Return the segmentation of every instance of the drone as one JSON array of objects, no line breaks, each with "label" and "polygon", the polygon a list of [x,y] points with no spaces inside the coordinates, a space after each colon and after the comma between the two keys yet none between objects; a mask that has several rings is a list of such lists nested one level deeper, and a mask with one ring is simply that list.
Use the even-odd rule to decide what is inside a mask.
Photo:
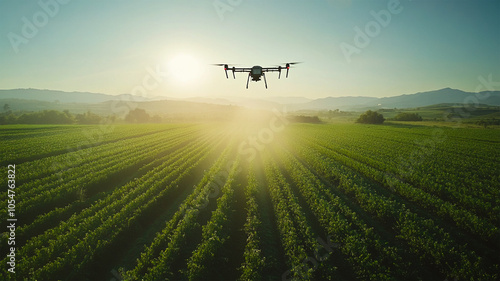
[{"label": "drone", "polygon": [[279,72],[278,79],[280,79],[281,71],[286,69],[286,78],[288,78],[289,68],[290,70],[291,65],[297,64],[302,62],[290,62],[292,63],[287,63],[283,66],[270,67],[254,66],[250,68],[229,67],[228,64],[213,64],[219,66],[223,66],[226,76],[228,80],[228,70],[232,71],[233,75],[233,79],[235,79],[235,72],[248,72],[247,82],[246,89],[248,89],[248,85],[251,77],[253,81],[260,81],[262,76],[264,78],[265,86],[267,90],[267,83],[266,79],[265,72]]}]

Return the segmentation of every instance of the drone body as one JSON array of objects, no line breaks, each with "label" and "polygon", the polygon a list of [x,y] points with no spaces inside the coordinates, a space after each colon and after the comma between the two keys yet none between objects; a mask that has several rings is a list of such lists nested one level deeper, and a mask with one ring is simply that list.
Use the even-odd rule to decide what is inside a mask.
[{"label": "drone body", "polygon": [[245,68],[229,67],[228,64],[214,64],[218,66],[223,66],[227,79],[228,77],[227,71],[229,70],[232,71],[234,80],[235,78],[235,72],[248,72],[247,82],[246,87],[248,90],[248,84],[251,77],[253,81],[260,81],[262,76],[264,78],[265,86],[267,90],[267,83],[266,79],[265,72],[279,72],[278,80],[281,75],[281,70],[286,69],[286,78],[288,78],[288,73],[291,65],[300,63],[298,62],[293,62],[291,63],[286,63],[285,66],[270,67],[254,66],[250,68]]}]

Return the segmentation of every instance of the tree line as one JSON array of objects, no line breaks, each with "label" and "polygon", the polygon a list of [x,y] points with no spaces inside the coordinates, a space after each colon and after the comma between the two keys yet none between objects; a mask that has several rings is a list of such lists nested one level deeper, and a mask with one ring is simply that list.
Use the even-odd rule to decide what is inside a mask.
[{"label": "tree line", "polygon": [[143,109],[138,108],[130,111],[128,113],[123,120],[114,115],[104,116],[93,113],[89,111],[79,114],[73,114],[69,112],[69,110],[60,111],[54,110],[47,110],[32,112],[13,113],[8,106],[4,106],[4,112],[0,114],[0,125],[11,124],[98,124],[106,122],[117,122],[124,121],[128,123],[157,123],[162,121],[162,118],[158,116],[151,116]]},{"label": "tree line", "polygon": [[[381,124],[386,120],[381,113],[375,111],[369,110],[359,116],[359,117],[356,121],[357,123],[374,124]],[[421,121],[423,120],[421,116],[419,114],[415,113],[410,113],[402,112],[404,113],[400,113],[390,120],[399,121]]]}]

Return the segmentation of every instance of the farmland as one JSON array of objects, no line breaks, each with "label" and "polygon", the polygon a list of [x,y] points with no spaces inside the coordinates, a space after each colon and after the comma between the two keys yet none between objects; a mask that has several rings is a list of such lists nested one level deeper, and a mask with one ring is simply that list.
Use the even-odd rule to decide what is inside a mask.
[{"label": "farmland", "polygon": [[[498,280],[500,273],[498,253],[500,249],[500,129],[438,127],[406,125],[316,124],[291,124],[275,118],[270,123],[214,123],[72,126],[51,126],[7,125],[0,128],[2,173],[7,184],[9,165],[15,165],[15,219],[15,273],[7,272],[9,257],[3,254],[0,280],[13,280],[280,280]],[[0,245],[3,253],[9,253],[9,233],[5,232]],[[11,217],[5,203],[0,211],[2,222]],[[6,203],[9,195],[6,183],[1,193]]]}]

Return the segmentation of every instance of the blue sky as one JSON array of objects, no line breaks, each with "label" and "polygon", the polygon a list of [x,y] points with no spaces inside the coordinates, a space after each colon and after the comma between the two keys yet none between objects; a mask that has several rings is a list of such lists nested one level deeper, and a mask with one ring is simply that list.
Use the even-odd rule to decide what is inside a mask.
[{"label": "blue sky", "polygon": [[[70,91],[86,91],[113,94],[132,93],[145,96],[191,97],[196,96],[300,96],[312,98],[331,96],[364,96],[383,97],[438,89],[448,87],[474,92],[478,83],[478,76],[486,77],[491,74],[496,82],[500,77],[500,1],[365,0],[361,1],[337,0],[294,1],[208,0],[137,1],[57,0],[6,0],[0,2],[0,89],[37,88]],[[226,80],[223,69],[208,64],[215,63],[237,63],[241,66],[274,65],[289,61],[304,61],[291,70],[289,79],[277,80],[277,73],[267,74],[269,89],[265,90],[263,82],[251,83],[249,89],[245,90],[246,74],[237,74],[236,80]],[[348,56],[341,46],[348,46],[353,53]],[[373,14],[381,15],[378,21]]]}]

